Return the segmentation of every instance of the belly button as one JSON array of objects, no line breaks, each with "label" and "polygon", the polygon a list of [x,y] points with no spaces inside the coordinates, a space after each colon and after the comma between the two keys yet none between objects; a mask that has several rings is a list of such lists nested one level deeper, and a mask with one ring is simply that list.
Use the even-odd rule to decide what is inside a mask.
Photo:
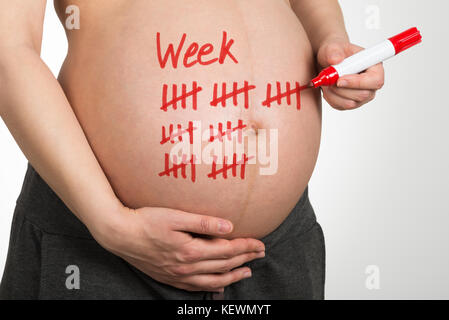
[{"label": "belly button", "polygon": [[250,129],[253,133],[254,132],[255,135],[258,135],[258,131],[260,127],[258,123],[254,121],[250,121],[247,126],[249,130]]},{"label": "belly button", "polygon": [[251,130],[252,128],[257,136],[258,134],[258,127],[254,124],[252,124],[251,126]]}]

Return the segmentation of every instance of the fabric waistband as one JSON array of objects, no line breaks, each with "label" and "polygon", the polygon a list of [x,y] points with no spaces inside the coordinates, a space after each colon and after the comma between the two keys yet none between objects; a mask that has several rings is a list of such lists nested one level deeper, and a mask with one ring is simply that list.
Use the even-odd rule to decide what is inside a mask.
[{"label": "fabric waistband", "polygon": [[47,233],[89,239],[93,238],[86,226],[79,220],[40,176],[29,163],[24,180],[21,192],[17,200],[16,214],[23,214],[27,220],[41,230]]},{"label": "fabric waistband", "polygon": [[[39,175],[29,163],[25,177],[21,192],[17,200],[16,214],[23,214],[27,220],[41,230],[47,233],[89,239],[93,238],[86,226],[77,218],[48,185]],[[297,235],[308,231],[316,223],[316,219],[308,197],[308,188],[306,188],[300,199],[285,220],[272,232],[261,239],[265,244],[268,247],[292,234]]]},{"label": "fabric waistband", "polygon": [[293,237],[299,237],[311,229],[316,223],[316,217],[313,209],[310,203],[308,195],[308,188],[307,186],[302,195],[292,210],[284,221],[273,231],[264,237],[260,239],[265,245],[267,250],[268,249],[277,243]]}]

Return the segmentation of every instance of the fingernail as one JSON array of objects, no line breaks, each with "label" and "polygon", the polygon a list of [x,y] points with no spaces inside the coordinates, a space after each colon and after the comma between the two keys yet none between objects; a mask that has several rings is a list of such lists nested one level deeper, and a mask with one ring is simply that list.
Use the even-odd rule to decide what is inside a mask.
[{"label": "fingernail", "polygon": [[221,233],[227,233],[231,231],[231,225],[229,223],[224,221],[220,221],[218,225],[219,231]]},{"label": "fingernail", "polygon": [[348,85],[348,81],[344,80],[340,80],[337,82],[337,86],[340,87],[344,87]]},{"label": "fingernail", "polygon": [[248,278],[252,276],[252,275],[251,271],[245,271],[243,275],[244,278]]},{"label": "fingernail", "polygon": [[257,257],[261,257],[259,258],[265,257],[265,253],[263,250],[261,253],[260,251],[257,255]]}]

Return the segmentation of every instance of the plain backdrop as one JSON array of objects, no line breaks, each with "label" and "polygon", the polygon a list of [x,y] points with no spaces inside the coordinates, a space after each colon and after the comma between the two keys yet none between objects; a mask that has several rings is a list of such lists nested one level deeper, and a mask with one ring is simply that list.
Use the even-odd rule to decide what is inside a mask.
[{"label": "plain backdrop", "polygon": [[[310,197],[318,218],[325,232],[327,256],[326,299],[449,299],[449,147],[449,106],[447,100],[448,62],[449,0],[420,1],[416,0],[342,0],[341,3],[352,42],[366,47],[413,26],[419,27],[425,39],[422,44],[386,62],[386,84],[374,101],[358,110],[342,112],[331,109],[327,104],[323,104],[323,135],[319,159],[310,184]],[[7,252],[12,215],[26,169],[26,160],[12,138],[4,124],[0,121],[0,274],[2,274]],[[67,47],[64,32],[49,1],[45,23],[42,57],[56,76],[65,55]]]}]

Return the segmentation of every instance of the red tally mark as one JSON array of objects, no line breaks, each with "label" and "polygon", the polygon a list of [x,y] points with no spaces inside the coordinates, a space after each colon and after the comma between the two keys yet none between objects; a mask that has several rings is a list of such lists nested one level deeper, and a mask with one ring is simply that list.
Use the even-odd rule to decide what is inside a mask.
[{"label": "red tally mark", "polygon": [[222,82],[221,89],[221,96],[218,96],[218,85],[216,82],[214,85],[213,95],[213,99],[210,103],[210,105],[216,107],[219,103],[224,108],[227,104],[227,100],[232,99],[233,105],[237,107],[238,101],[238,96],[242,94],[244,95],[244,105],[245,109],[249,109],[249,91],[257,88],[253,85],[249,85],[248,81],[245,81],[243,87],[238,88],[238,82],[233,82],[232,91],[228,93],[227,90],[227,84]]},{"label": "red tally mark", "polygon": [[280,82],[276,82],[276,88],[277,94],[273,97],[271,96],[272,92],[272,84],[267,84],[266,100],[262,102],[262,106],[271,107],[271,103],[276,101],[279,106],[283,102],[281,100],[285,98],[288,105],[291,105],[291,96],[296,94],[296,102],[297,110],[300,110],[301,105],[300,94],[300,86],[298,82],[295,82],[295,88],[291,90],[291,86],[289,82],[286,83],[286,89],[283,93],[282,91]]},{"label": "red tally mark", "polygon": [[[186,129],[182,129],[182,125],[178,123],[176,133],[175,131],[173,123],[169,125],[168,129],[164,126],[162,128],[162,138],[160,144],[162,145],[169,142],[173,144],[174,142],[175,144],[176,139],[179,141],[183,141],[183,137],[182,136],[187,133],[189,134],[189,143],[193,145],[193,131],[198,128],[193,127],[193,122],[189,120],[188,126]],[[167,136],[167,132],[168,130],[168,135]]]},{"label": "red tally mark", "polygon": [[187,156],[183,155],[180,163],[178,163],[177,155],[173,155],[173,165],[170,169],[170,163],[169,154],[165,152],[165,170],[159,173],[159,176],[166,176],[170,177],[172,174],[174,178],[178,178],[178,171],[183,179],[187,179],[186,170],[188,165],[190,165],[191,171],[191,181],[195,183],[196,177],[196,172],[195,157],[193,154],[190,159],[191,160],[187,160]]},{"label": "red tally mark", "polygon": [[237,161],[237,155],[238,154],[234,153],[232,163],[230,164],[227,163],[227,156],[224,156],[222,169],[217,169],[217,158],[215,155],[212,165],[212,171],[208,175],[209,178],[216,179],[218,175],[222,175],[224,179],[228,179],[228,171],[230,170],[233,177],[237,177],[237,167],[240,166],[240,178],[243,180],[245,177],[245,168],[248,162],[252,157],[248,157],[245,153],[240,161]]},{"label": "red tally mark", "polygon": [[231,121],[227,121],[227,128],[224,132],[223,129],[223,123],[218,123],[218,134],[215,134],[214,130],[214,126],[212,125],[209,126],[210,130],[210,137],[209,141],[212,142],[216,139],[218,139],[221,143],[223,140],[223,136],[227,136],[228,140],[232,142],[232,133],[236,131],[237,131],[238,137],[238,143],[242,143],[243,137],[243,129],[247,127],[248,126],[244,125],[242,120],[238,120],[238,125],[234,127],[232,127],[232,125]]},{"label": "red tally mark", "polygon": [[182,109],[187,109],[187,99],[191,97],[192,102],[191,106],[193,110],[197,110],[197,97],[199,92],[202,91],[202,87],[198,85],[195,80],[192,85],[192,90],[187,93],[187,85],[182,83],[181,89],[181,93],[182,94],[178,95],[178,86],[174,84],[172,87],[172,98],[168,102],[168,85],[166,84],[163,85],[163,90],[162,95],[163,103],[161,109],[166,112],[169,106],[176,110],[180,101]]}]

